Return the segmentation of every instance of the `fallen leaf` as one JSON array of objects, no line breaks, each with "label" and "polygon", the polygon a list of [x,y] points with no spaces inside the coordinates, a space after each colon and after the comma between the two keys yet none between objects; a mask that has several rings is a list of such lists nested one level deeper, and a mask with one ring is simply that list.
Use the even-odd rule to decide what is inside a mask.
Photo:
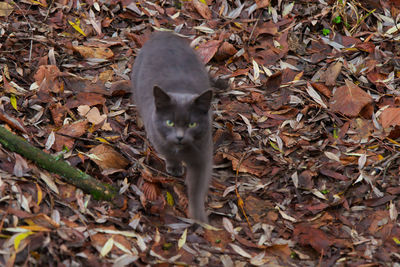
[{"label": "fallen leaf", "polygon": [[341,87],[337,88],[330,102],[330,108],[332,112],[337,112],[341,113],[346,116],[353,117],[357,116],[364,107],[372,102],[372,97],[355,84],[348,80],[346,80],[346,85]]},{"label": "fallen leaf", "polygon": [[69,150],[70,149],[72,148],[75,141],[73,138],[75,137],[76,138],[82,136],[86,131],[88,122],[86,121],[88,120],[81,120],[70,124],[66,124],[61,127],[61,129],[56,132],[56,139],[52,148],[57,151],[61,151],[65,145]]},{"label": "fallen leaf", "polygon": [[11,4],[4,2],[0,2],[0,17],[8,17],[13,11],[13,6]]},{"label": "fallen leaf", "polygon": [[224,41],[220,46],[214,57],[218,61],[222,61],[229,58],[237,53],[237,50],[231,43]]},{"label": "fallen leaf", "polygon": [[302,245],[309,245],[315,249],[315,250],[323,255],[328,254],[330,250],[330,246],[334,244],[334,239],[326,234],[325,232],[317,228],[302,224],[296,226],[293,233],[297,241]]},{"label": "fallen leaf", "polygon": [[97,107],[94,107],[85,115],[87,119],[89,122],[94,124],[95,125],[99,124],[103,122],[107,119],[107,115],[105,114],[101,115],[100,112]]},{"label": "fallen leaf", "polygon": [[198,0],[192,0],[193,5],[196,9],[197,11],[203,18],[208,20],[212,19],[212,15],[211,11],[207,5],[207,4],[204,3]]},{"label": "fallen leaf", "polygon": [[104,170],[107,169],[124,169],[129,163],[129,161],[119,153],[114,150],[111,146],[105,144],[101,144],[89,150],[89,153],[95,156],[96,157],[91,157],[92,160]]},{"label": "fallen leaf", "polygon": [[383,110],[380,116],[380,121],[382,125],[383,128],[387,128],[391,126],[399,126],[400,124],[400,108],[397,108],[391,107],[384,110]]},{"label": "fallen leaf", "polygon": [[255,0],[257,7],[258,8],[263,8],[267,7],[270,3],[270,0]]},{"label": "fallen leaf", "polygon": [[343,63],[339,61],[337,63],[331,64],[321,77],[321,80],[325,80],[325,84],[328,86],[332,86],[336,85],[336,80],[341,71],[341,70]]},{"label": "fallen leaf", "polygon": [[220,46],[221,42],[220,40],[210,40],[210,41],[203,43],[198,46],[196,50],[200,58],[204,64],[207,64],[214,56],[218,50],[219,46]]},{"label": "fallen leaf", "polygon": [[110,237],[104,245],[101,250],[100,253],[101,256],[104,257],[110,252],[114,244],[114,242],[113,237]]},{"label": "fallen leaf", "polygon": [[90,58],[109,59],[113,57],[115,55],[114,54],[110,48],[106,47],[96,47],[78,46],[73,46],[74,50],[80,53],[82,57],[83,57],[86,59]]}]

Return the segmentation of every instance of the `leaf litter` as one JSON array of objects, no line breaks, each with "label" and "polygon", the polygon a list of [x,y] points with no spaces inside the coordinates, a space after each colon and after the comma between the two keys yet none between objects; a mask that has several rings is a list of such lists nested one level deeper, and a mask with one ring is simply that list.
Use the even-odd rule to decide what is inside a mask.
[{"label": "leaf litter", "polygon": [[[73,186],[64,183],[60,177],[43,171],[18,155],[0,148],[0,266],[40,265],[93,266],[97,265],[134,266],[397,266],[400,261],[399,251],[400,229],[398,224],[400,143],[399,99],[400,61],[399,1],[247,1],[206,0],[186,1],[54,1],[0,1],[0,119],[2,125],[47,152],[58,156],[100,180],[119,186],[121,194],[112,203],[96,201]],[[230,84],[228,88],[215,88],[214,115],[214,171],[207,201],[210,223],[191,228],[193,221],[187,218],[187,198],[183,179],[166,175],[164,164],[146,140],[142,124],[130,100],[129,73],[138,51],[154,29],[174,31],[188,39],[207,67],[217,86],[220,78]]]}]

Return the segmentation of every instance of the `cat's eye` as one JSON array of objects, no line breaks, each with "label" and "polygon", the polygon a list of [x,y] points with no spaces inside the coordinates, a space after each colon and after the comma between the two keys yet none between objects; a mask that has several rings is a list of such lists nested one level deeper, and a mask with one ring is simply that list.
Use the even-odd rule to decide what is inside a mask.
[{"label": "cat's eye", "polygon": [[193,128],[197,126],[198,124],[196,122],[193,122],[189,123],[188,127],[191,128]]},{"label": "cat's eye", "polygon": [[174,122],[170,120],[166,120],[166,125],[170,127],[174,127]]}]

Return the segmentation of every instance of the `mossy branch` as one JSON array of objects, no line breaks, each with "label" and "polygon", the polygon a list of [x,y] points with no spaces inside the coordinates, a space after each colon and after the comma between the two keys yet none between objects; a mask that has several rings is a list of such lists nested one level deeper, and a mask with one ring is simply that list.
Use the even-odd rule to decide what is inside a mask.
[{"label": "mossy branch", "polygon": [[111,185],[100,182],[94,178],[78,169],[71,166],[64,160],[58,160],[53,156],[44,152],[28,143],[26,140],[14,134],[0,126],[0,143],[7,149],[17,153],[32,161],[40,167],[48,171],[59,175],[63,177],[65,181],[76,186],[84,191],[84,192],[89,193],[96,199],[108,200],[112,200],[117,193],[117,189]]}]

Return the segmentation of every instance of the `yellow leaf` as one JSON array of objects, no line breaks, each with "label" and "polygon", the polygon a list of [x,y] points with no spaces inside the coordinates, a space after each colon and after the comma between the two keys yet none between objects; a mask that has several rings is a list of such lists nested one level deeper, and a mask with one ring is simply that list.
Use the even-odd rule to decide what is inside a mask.
[{"label": "yellow leaf", "polygon": [[400,245],[400,240],[398,238],[394,237],[393,238],[394,242],[398,245]]},{"label": "yellow leaf", "polygon": [[280,150],[276,144],[271,141],[270,142],[270,146],[271,144],[272,148],[278,151],[280,151]]},{"label": "yellow leaf", "polygon": [[234,22],[233,24],[237,27],[241,29],[242,28],[242,24],[238,22]]},{"label": "yellow leaf", "polygon": [[31,3],[37,5],[39,5],[43,7],[47,7],[47,3],[45,2],[43,2],[43,3],[39,1],[31,0]]},{"label": "yellow leaf", "polygon": [[181,249],[186,242],[187,232],[187,228],[186,228],[183,233],[181,237],[179,238],[178,243],[178,249]]},{"label": "yellow leaf", "polygon": [[110,238],[109,238],[102,248],[100,254],[101,252],[101,256],[104,257],[110,252],[114,244],[114,241],[112,237]]},{"label": "yellow leaf", "polygon": [[173,206],[174,204],[174,200],[172,195],[167,190],[166,198],[168,205]]},{"label": "yellow leaf", "polygon": [[38,191],[37,196],[38,201],[37,199],[37,205],[39,206],[41,202],[43,194],[41,189],[39,185],[36,183],[37,191]]},{"label": "yellow leaf", "polygon": [[80,27],[80,21],[78,18],[75,23],[69,20],[68,21],[71,26],[77,31],[81,34],[86,37],[87,36]]},{"label": "yellow leaf", "polygon": [[6,17],[10,15],[11,14],[13,10],[13,6],[8,3],[4,2],[0,2],[0,17]]},{"label": "yellow leaf", "polygon": [[14,240],[14,247],[16,251],[17,251],[22,240],[23,240],[29,236],[33,234],[33,232],[25,232],[23,233],[17,234]]},{"label": "yellow leaf", "polygon": [[204,0],[198,0],[201,2],[206,5],[207,5],[207,2]]},{"label": "yellow leaf", "polygon": [[389,141],[390,142],[396,145],[400,145],[400,143],[392,139],[387,137],[387,138]]},{"label": "yellow leaf", "polygon": [[95,139],[103,143],[110,144],[106,139],[99,137],[98,137]]},{"label": "yellow leaf", "polygon": [[17,111],[18,111],[17,102],[17,101],[16,97],[13,93],[10,98],[10,101],[13,108]]},{"label": "yellow leaf", "polygon": [[293,80],[293,81],[297,81],[300,80],[303,75],[304,72],[303,71],[299,73],[298,73]]},{"label": "yellow leaf", "polygon": [[39,232],[50,232],[51,230],[51,229],[37,225],[33,224],[35,225],[23,226],[19,226],[19,228],[20,228],[32,231]]}]

